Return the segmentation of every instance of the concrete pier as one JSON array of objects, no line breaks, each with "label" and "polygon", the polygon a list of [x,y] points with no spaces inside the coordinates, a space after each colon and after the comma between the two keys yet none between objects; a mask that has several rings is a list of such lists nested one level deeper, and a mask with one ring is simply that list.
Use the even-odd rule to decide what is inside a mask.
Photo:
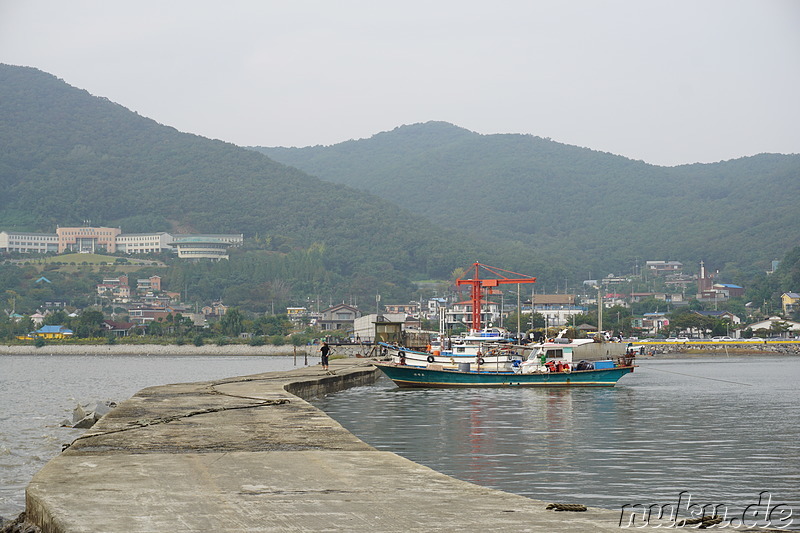
[{"label": "concrete pier", "polygon": [[207,382],[148,387],[122,403],[35,475],[26,492],[27,518],[45,533],[118,533],[340,531],[543,531],[619,531],[620,511],[591,509],[586,512],[557,512],[546,509],[547,503],[462,482],[391,453],[375,450],[303,399],[375,380],[377,371],[364,359],[332,360],[333,374],[326,374],[320,366]]}]

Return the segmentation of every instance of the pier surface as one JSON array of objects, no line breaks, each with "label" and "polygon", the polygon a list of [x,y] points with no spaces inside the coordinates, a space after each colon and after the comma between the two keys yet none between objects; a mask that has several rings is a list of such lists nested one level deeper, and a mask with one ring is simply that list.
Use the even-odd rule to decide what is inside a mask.
[{"label": "pier surface", "polygon": [[304,399],[374,381],[377,371],[364,359],[331,360],[332,376],[316,367],[207,382],[148,387],[122,403],[35,475],[26,492],[27,518],[45,533],[101,532],[106,533],[226,532],[423,531],[619,531],[620,511],[589,508],[588,512],[557,512],[546,509],[546,503],[457,480],[391,453],[373,449]]}]

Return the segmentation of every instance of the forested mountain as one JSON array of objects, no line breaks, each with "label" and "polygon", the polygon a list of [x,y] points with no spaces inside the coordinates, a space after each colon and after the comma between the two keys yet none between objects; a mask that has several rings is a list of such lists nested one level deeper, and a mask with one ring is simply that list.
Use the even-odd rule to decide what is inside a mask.
[{"label": "forested mountain", "polygon": [[57,225],[81,225],[88,219],[94,225],[121,226],[124,232],[172,231],[245,234],[247,247],[227,266],[182,268],[174,273],[178,286],[196,294],[223,296],[227,284],[238,284],[240,292],[280,278],[294,290],[340,300],[354,294],[374,299],[376,292],[408,296],[411,277],[443,277],[477,259],[470,247],[455,244],[424,220],[377,196],[318,179],[245,148],[180,132],[132,112],[119,105],[70,86],[55,77],[32,68],[0,64],[0,229],[54,232]]},{"label": "forested mountain", "polygon": [[563,265],[578,276],[631,272],[634,263],[656,258],[698,263],[702,259],[715,270],[733,266],[748,272],[765,271],[770,260],[783,257],[787,249],[797,245],[800,228],[800,155],[760,155],[720,163],[662,167],[528,135],[507,134],[481,135],[440,121],[399,127],[367,139],[305,148],[253,148],[273,158],[327,180],[372,192],[447,227],[468,230],[480,238],[536,250],[540,256]]},{"label": "forested mountain", "polygon": [[[318,296],[326,303],[352,298],[368,307],[379,292],[386,301],[403,301],[413,295],[413,280],[447,278],[453,270],[478,261],[537,276],[546,288],[612,272],[625,273],[648,259],[705,260],[709,268],[750,273],[765,270],[767,263],[797,245],[799,225],[800,156],[765,155],[721,163],[666,168],[524,135],[481,135],[444,123],[419,124],[328,147],[259,149],[267,154],[180,132],[30,67],[0,66],[0,229],[53,232],[57,225],[79,225],[90,219],[93,225],[121,226],[124,232],[174,232],[245,233],[245,247],[233,252],[231,261],[214,264],[174,263],[163,276],[167,287],[190,294],[193,302],[222,297],[226,303],[260,311]],[[36,280],[32,271],[13,274]]]}]

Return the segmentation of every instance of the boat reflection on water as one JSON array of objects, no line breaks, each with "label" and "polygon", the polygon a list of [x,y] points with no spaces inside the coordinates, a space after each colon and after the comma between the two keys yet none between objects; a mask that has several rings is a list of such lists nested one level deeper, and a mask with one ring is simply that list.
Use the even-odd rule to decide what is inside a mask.
[{"label": "boat reflection on water", "polygon": [[468,416],[456,417],[452,420],[449,438],[452,467],[466,473],[462,479],[484,486],[501,487],[508,472],[508,464],[516,462],[521,470],[517,474],[525,475],[534,472],[534,463],[516,461],[527,453],[523,449],[534,445],[522,441],[509,443],[502,428],[521,419],[529,428],[537,428],[543,439],[537,446],[537,452],[544,457],[563,457],[563,436],[559,434],[570,425],[573,414],[573,395],[569,389],[544,389],[533,394],[523,394],[512,409],[501,396],[489,399],[473,397],[467,401]]},{"label": "boat reflection on water", "polygon": [[[399,404],[404,405],[403,414],[394,409],[386,415],[392,417],[379,422],[369,431],[373,435],[389,433],[398,446],[387,447],[412,459],[464,480],[489,487],[509,490],[509,483],[516,484],[514,492],[542,499],[552,488],[549,483],[540,484],[554,475],[593,476],[586,472],[585,447],[590,445],[592,460],[605,462],[603,437],[590,444],[583,434],[588,426],[602,435],[604,425],[610,428],[619,425],[618,414],[628,402],[629,389],[593,389],[543,388],[518,390],[500,389],[393,389]],[[380,448],[374,440],[369,443]]]},{"label": "boat reflection on water", "polygon": [[761,490],[770,489],[775,500],[800,511],[800,492],[796,481],[800,466],[800,455],[789,453],[800,439],[800,424],[794,424],[797,399],[796,376],[800,375],[800,358],[794,357],[712,357],[645,359],[641,368],[611,388],[399,388],[387,378],[381,378],[373,386],[356,388],[324,397],[314,403],[376,449],[390,451],[457,478],[541,500],[578,503],[618,510],[623,504],[673,502],[681,491],[690,491],[695,502],[724,502],[740,513]]}]

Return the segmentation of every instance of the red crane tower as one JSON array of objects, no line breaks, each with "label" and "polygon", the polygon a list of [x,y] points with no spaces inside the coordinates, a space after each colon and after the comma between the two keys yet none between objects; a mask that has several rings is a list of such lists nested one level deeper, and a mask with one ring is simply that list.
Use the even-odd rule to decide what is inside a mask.
[{"label": "red crane tower", "polygon": [[[483,289],[489,290],[502,284],[511,284],[536,283],[536,277],[521,274],[485,265],[476,262],[473,264],[474,272],[474,276],[470,279],[460,279],[456,280],[456,286],[467,285],[471,285],[472,317],[472,330],[481,331],[481,313],[483,297]],[[480,279],[481,268],[497,277]],[[517,278],[511,278],[505,275],[507,274],[518,276]]]}]

